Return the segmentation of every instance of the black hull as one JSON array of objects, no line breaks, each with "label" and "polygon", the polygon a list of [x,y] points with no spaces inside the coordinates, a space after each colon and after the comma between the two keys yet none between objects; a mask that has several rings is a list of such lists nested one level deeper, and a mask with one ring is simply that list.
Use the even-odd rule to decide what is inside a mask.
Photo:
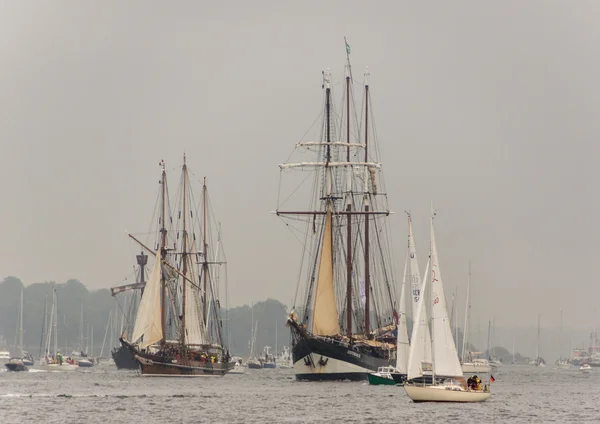
[{"label": "black hull", "polygon": [[396,383],[399,384],[403,385],[406,381],[407,377],[407,374],[393,373],[391,373],[391,376]]},{"label": "black hull", "polygon": [[330,338],[322,338],[300,333],[296,328],[292,327],[292,353],[295,375],[297,380],[321,381],[342,380],[362,381],[367,380],[369,372],[376,372],[379,367],[390,366],[389,350],[358,344],[351,346]]},{"label": "black hull", "polygon": [[122,345],[118,348],[114,349],[111,353],[115,363],[118,369],[128,369],[135,370],[139,368],[139,364],[132,353],[127,347]]},{"label": "black hull", "polygon": [[5,366],[8,370],[9,371],[15,371],[13,372],[20,371],[28,371],[28,368],[24,365],[21,363],[6,363]]}]

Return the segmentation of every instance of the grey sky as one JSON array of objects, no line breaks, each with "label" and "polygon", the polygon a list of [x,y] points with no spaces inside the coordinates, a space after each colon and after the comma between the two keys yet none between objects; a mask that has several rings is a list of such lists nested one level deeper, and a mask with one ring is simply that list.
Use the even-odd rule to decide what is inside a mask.
[{"label": "grey sky", "polygon": [[599,201],[594,187],[597,176],[600,92],[599,25],[600,3],[594,1],[318,2],[255,2],[41,1],[3,0],[0,5],[0,141],[2,186],[0,276],[18,275],[26,283],[77,278],[92,288],[110,287],[130,273],[136,248],[123,232],[147,232],[156,196],[160,159],[166,160],[172,183],[177,181],[184,150],[198,186],[206,174],[214,208],[222,221],[228,259],[232,306],[271,296],[289,305],[295,289],[298,247],[293,237],[269,211],[275,209],[280,164],[320,111],[322,68],[331,67],[335,81],[342,79],[344,60],[343,36],[348,37],[356,79],[368,64],[376,121],[396,235],[397,276],[400,281],[404,258],[406,208],[412,210],[417,243],[423,268],[428,245],[429,201],[438,207],[437,241],[448,300],[457,284],[463,306],[469,258],[473,261],[474,311],[484,321],[495,314],[497,326],[535,326],[540,311],[543,323],[558,325],[559,309],[563,307],[565,325],[596,326],[600,288],[593,270],[597,253]]}]

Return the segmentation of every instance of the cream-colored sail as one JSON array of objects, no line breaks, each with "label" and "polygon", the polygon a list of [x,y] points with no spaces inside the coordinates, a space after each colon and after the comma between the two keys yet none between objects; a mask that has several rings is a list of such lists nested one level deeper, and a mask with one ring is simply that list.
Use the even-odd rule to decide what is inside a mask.
[{"label": "cream-colored sail", "polygon": [[163,337],[161,322],[162,311],[161,310],[161,288],[160,284],[161,276],[161,256],[160,250],[156,252],[156,259],[153,269],[144,289],[144,292],[137,312],[132,339],[133,342],[140,340],[140,346],[144,348],[161,340]]},{"label": "cream-colored sail", "polygon": [[185,281],[187,295],[185,308],[186,324],[185,344],[204,344],[205,340],[203,328],[202,317],[200,310],[200,305],[198,293],[198,289],[194,287],[187,281]]},{"label": "cream-colored sail", "polygon": [[447,311],[444,289],[438,258],[433,222],[433,217],[430,226],[431,236],[431,311],[432,328],[433,350],[433,361],[435,374],[442,376],[463,376],[462,368],[459,361]]},{"label": "cream-colored sail", "polygon": [[314,335],[327,336],[339,334],[340,332],[338,316],[335,299],[333,279],[332,233],[331,225],[332,217],[331,209],[328,209],[326,214],[323,235],[315,295],[312,324],[312,332]]}]

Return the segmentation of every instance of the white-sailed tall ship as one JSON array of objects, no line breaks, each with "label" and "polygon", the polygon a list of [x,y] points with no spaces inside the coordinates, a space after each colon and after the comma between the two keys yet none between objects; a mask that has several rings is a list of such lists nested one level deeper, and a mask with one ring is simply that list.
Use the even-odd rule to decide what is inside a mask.
[{"label": "white-sailed tall ship", "polygon": [[[324,71],[322,85],[324,93],[321,125],[317,129],[315,139],[298,142],[289,162],[280,164],[281,174],[287,174],[297,170],[309,172],[302,177],[295,173],[289,177],[297,177],[290,188],[291,195],[280,196],[276,215],[287,220],[286,225],[293,231],[302,222],[304,227],[300,236],[303,241],[302,270],[298,283],[304,288],[303,297],[296,297],[287,321],[292,333],[292,355],[296,379],[312,380],[367,380],[368,373],[395,363],[396,341],[395,332],[398,320],[390,243],[387,198],[372,119],[370,89],[367,71],[364,82],[363,119],[354,123],[352,79],[351,67],[347,62],[341,115],[335,114],[330,70]],[[290,181],[286,176],[280,187],[280,192],[288,190],[283,184]],[[299,198],[309,202],[309,208],[302,207]],[[312,155],[309,159],[297,158],[304,153]]]}]

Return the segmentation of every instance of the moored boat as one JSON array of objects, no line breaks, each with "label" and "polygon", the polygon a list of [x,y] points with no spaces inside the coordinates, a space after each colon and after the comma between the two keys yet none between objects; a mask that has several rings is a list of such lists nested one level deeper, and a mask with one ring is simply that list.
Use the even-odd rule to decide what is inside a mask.
[{"label": "moored boat", "polygon": [[21,371],[28,371],[28,367],[24,364],[22,359],[20,358],[11,358],[6,364],[5,362],[5,366],[8,371],[14,371],[12,372]]},{"label": "moored boat", "polygon": [[368,378],[369,384],[374,385],[394,385],[398,384],[392,376],[393,373],[400,374],[400,372],[394,367],[381,367],[374,373],[369,373]]}]

